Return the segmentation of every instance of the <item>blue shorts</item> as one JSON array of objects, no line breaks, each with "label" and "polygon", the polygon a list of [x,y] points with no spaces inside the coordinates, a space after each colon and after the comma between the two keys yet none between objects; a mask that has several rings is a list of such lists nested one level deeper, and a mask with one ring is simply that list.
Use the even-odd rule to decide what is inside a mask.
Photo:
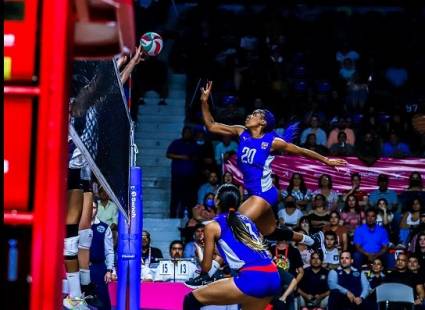
[{"label": "blue shorts", "polygon": [[270,296],[275,296],[281,292],[281,283],[280,276],[275,265],[273,264],[267,266],[255,266],[243,268],[239,271],[238,275],[234,277],[234,281],[237,287],[246,295],[257,298],[262,298]]},{"label": "blue shorts", "polygon": [[248,191],[249,195],[250,196],[254,195],[255,196],[261,197],[263,199],[273,207],[277,206],[277,205],[279,198],[279,193],[276,187],[272,186],[270,189],[264,192],[258,191]]}]

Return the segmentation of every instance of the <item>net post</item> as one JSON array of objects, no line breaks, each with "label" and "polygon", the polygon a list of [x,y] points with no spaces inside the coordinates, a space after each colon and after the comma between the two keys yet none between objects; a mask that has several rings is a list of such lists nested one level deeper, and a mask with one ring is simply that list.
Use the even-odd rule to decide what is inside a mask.
[{"label": "net post", "polygon": [[123,214],[119,213],[119,235],[118,258],[118,270],[117,305],[117,310],[138,310],[140,302],[141,249],[141,234],[143,226],[143,221],[142,216],[143,212],[141,183],[142,177],[142,169],[139,167],[132,167],[130,173],[130,195],[129,222],[127,222]]},{"label": "net post", "polygon": [[130,174],[130,206],[129,210],[130,228],[130,247],[134,254],[134,258],[129,260],[129,310],[139,310],[140,298],[141,293],[140,289],[141,261],[141,238],[143,226],[143,218],[142,189],[142,171],[141,167],[131,167]]}]

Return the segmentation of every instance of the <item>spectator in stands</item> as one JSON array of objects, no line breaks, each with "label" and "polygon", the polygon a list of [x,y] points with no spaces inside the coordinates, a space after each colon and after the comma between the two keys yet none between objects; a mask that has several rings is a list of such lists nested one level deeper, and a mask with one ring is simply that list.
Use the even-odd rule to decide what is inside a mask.
[{"label": "spectator in stands", "polygon": [[322,240],[321,244],[321,248],[323,255],[323,267],[329,269],[329,270],[334,269],[336,269],[339,265],[339,253],[337,245],[337,237],[336,233],[330,230],[329,230],[324,233],[324,240]]},{"label": "spectator in stands", "polygon": [[395,61],[397,62],[393,65],[388,67],[385,71],[385,77],[386,79],[393,88],[401,88],[407,82],[408,78],[408,74],[407,70],[403,67],[399,61]]},{"label": "spectator in stands", "polygon": [[163,258],[163,256],[161,250],[157,248],[153,247],[151,247],[151,237],[149,232],[145,230],[143,230],[142,235],[142,264],[148,267],[149,267],[151,263],[157,263],[159,258]]},{"label": "spectator in stands", "polygon": [[349,59],[354,63],[359,60],[360,56],[359,53],[354,50],[349,48],[349,46],[348,42],[344,42],[341,48],[341,49],[336,52],[336,60],[342,65],[345,59]]},{"label": "spectator in stands", "polygon": [[303,266],[303,262],[300,254],[297,248],[294,247],[287,241],[280,240],[276,242],[276,245],[272,246],[270,250],[274,261],[278,267],[292,274],[295,278],[298,284],[302,278],[304,273]]},{"label": "spectator in stands", "polygon": [[111,304],[107,285],[112,281],[112,277],[114,266],[114,253],[112,236],[112,232],[110,227],[107,223],[100,221],[96,215],[98,210],[95,204],[93,208],[92,225],[93,237],[90,249],[90,274],[92,282],[96,286],[96,290],[98,297],[102,303],[102,307],[97,308],[106,310],[111,309]]},{"label": "spectator in stands", "polygon": [[340,256],[340,262],[341,266],[336,269],[329,272],[328,279],[328,284],[330,291],[328,306],[328,310],[367,309],[363,303],[369,292],[369,284],[366,276],[357,269],[352,267],[353,261],[350,251],[343,251]]},{"label": "spectator in stands", "polygon": [[203,223],[207,222],[211,220],[216,216],[217,210],[215,204],[215,193],[209,193],[205,196],[204,201],[204,203],[203,204],[205,208],[201,210],[201,216],[203,220]]},{"label": "spectator in stands", "polygon": [[408,211],[404,212],[403,216],[400,223],[400,230],[399,239],[401,244],[407,245],[410,240],[409,239],[411,230],[420,224],[420,215],[423,208],[422,202],[419,198],[415,198],[410,204]]},{"label": "spectator in stands", "polygon": [[377,308],[378,306],[376,300],[376,295],[375,288],[381,284],[382,284],[385,278],[384,267],[381,259],[377,258],[375,258],[372,263],[369,270],[365,271],[364,273],[369,283],[370,290],[374,290],[367,297],[367,304],[369,305],[370,309],[379,309]]},{"label": "spectator in stands", "polygon": [[[304,269],[310,266],[311,254],[312,254],[314,250],[306,245],[302,243],[296,243],[296,246],[300,253],[303,263],[303,267]],[[305,234],[308,234],[298,226],[294,228],[293,231]]]},{"label": "spectator in stands", "polygon": [[230,156],[236,153],[238,148],[238,144],[230,138],[232,137],[230,136],[223,135],[221,140],[215,147],[214,154],[215,152],[215,159],[218,169],[221,169],[223,162],[224,162],[229,159]]},{"label": "spectator in stands", "polygon": [[349,82],[353,79],[356,73],[356,69],[353,61],[349,58],[345,58],[343,61],[341,68],[339,71],[339,77],[343,79],[344,81]]},{"label": "spectator in stands", "polygon": [[300,211],[306,212],[310,203],[312,199],[312,195],[311,191],[307,188],[305,183],[302,174],[298,173],[293,173],[288,185],[287,189],[282,193],[282,197],[285,198],[290,195],[295,199],[296,206]]},{"label": "spectator in stands", "polygon": [[97,213],[97,218],[101,221],[107,224],[113,229],[117,227],[118,219],[118,208],[114,202],[110,200],[108,195],[102,186],[99,190],[99,197]]},{"label": "spectator in stands", "polygon": [[[189,227],[194,229],[194,227],[198,224],[202,223],[204,220],[202,217],[203,209],[204,211],[205,207],[203,204],[196,204],[192,209],[192,215],[190,219],[189,219],[187,223],[184,223],[185,227]],[[193,232],[194,231],[190,232],[193,233]]]},{"label": "spectator in stands", "polygon": [[411,202],[416,198],[418,198],[422,201],[425,201],[425,192],[422,181],[422,177],[420,173],[415,171],[411,173],[409,177],[408,186],[406,190],[400,193],[399,200],[402,207],[401,210],[403,212],[407,211],[410,206]]},{"label": "spectator in stands", "polygon": [[203,224],[197,224],[194,229],[193,238],[193,240],[185,244],[183,257],[186,258],[195,258],[199,260],[197,261],[202,261],[202,256],[204,244],[204,231],[205,225]]},{"label": "spectator in stands", "polygon": [[315,191],[313,192],[313,196],[320,194],[326,197],[327,207],[330,210],[334,210],[337,208],[338,198],[338,194],[336,191],[332,190],[332,177],[328,174],[322,174],[319,178],[318,182],[318,186],[319,188]]},{"label": "spectator in stands", "polygon": [[298,292],[300,293],[300,302],[301,310],[308,310],[306,309],[311,308],[320,309],[318,308],[326,309],[328,303],[328,299],[330,291],[328,285],[328,270],[322,267],[323,258],[320,252],[315,251],[311,255],[311,267],[305,268],[304,275],[299,284]]},{"label": "spectator in stands", "polygon": [[227,171],[225,172],[224,173],[222,177],[222,184],[234,184],[233,175],[231,172]]},{"label": "spectator in stands", "polygon": [[416,237],[415,243],[414,254],[418,259],[418,263],[420,266],[420,274],[423,280],[425,277],[425,230],[421,231]]},{"label": "spectator in stands", "polygon": [[184,245],[182,241],[179,240],[175,240],[171,242],[169,248],[169,252],[171,259],[175,259],[182,258],[183,256],[184,249]]},{"label": "spectator in stands", "polygon": [[341,218],[340,214],[336,211],[331,211],[330,214],[329,224],[324,226],[323,229],[324,232],[328,231],[332,231],[336,233],[337,237],[337,242],[338,248],[342,251],[343,251],[347,250],[348,246],[348,238],[347,229],[344,225],[340,225]]},{"label": "spectator in stands", "polygon": [[343,117],[339,117],[337,123],[337,127],[332,130],[329,134],[327,143],[327,147],[329,148],[334,144],[338,143],[338,135],[341,131],[345,132],[347,138],[346,143],[350,144],[351,145],[355,145],[355,135],[353,130],[347,127],[348,123],[347,122],[347,118]]},{"label": "spectator in stands", "polygon": [[349,111],[352,113],[357,112],[362,112],[367,101],[369,92],[368,85],[364,79],[360,76],[359,72],[355,72],[351,80],[347,83],[345,103],[346,105],[344,110]]},{"label": "spectator in stands", "polygon": [[178,240],[174,240],[170,243],[169,250],[170,260],[162,260],[156,269],[154,280],[157,281],[162,281],[183,282],[188,280],[194,277],[197,268],[196,264],[190,261],[182,260],[183,254],[183,250],[184,246],[182,241]]},{"label": "spectator in stands", "polygon": [[389,140],[383,144],[382,152],[382,156],[384,157],[397,158],[405,158],[411,156],[411,154],[409,146],[405,143],[400,141],[399,134],[394,131],[392,131],[389,136]]},{"label": "spectator in stands", "polygon": [[300,229],[306,233],[308,235],[312,234],[311,233],[311,223],[310,219],[308,215],[304,215],[303,217],[299,219],[299,223],[296,229]]},{"label": "spectator in stands", "polygon": [[325,196],[321,194],[318,194],[314,196],[312,210],[308,216],[311,222],[311,229],[310,233],[315,233],[321,230],[325,226],[329,224],[329,218],[330,220],[329,211],[326,207],[326,200]]},{"label": "spectator in stands", "polygon": [[[417,258],[414,254],[410,254],[408,260],[408,270],[412,273],[416,275],[419,275],[419,271],[421,267],[419,263],[418,256]],[[425,283],[425,279],[422,278],[422,284]]]},{"label": "spectator in stands", "polygon": [[384,174],[380,174],[377,179],[377,181],[378,189],[377,189],[373,191],[369,194],[369,204],[372,206],[376,206],[378,201],[378,200],[382,198],[386,200],[388,204],[389,210],[393,212],[396,212],[398,208],[398,202],[397,193],[394,191],[388,188],[389,182],[388,176]]},{"label": "spectator in stands", "polygon": [[194,193],[193,188],[196,187],[196,180],[198,172],[197,163],[198,148],[195,142],[194,142],[191,128],[186,126],[182,131],[182,138],[174,140],[169,146],[167,150],[167,158],[172,159],[171,168],[171,188],[170,211],[170,217],[174,218],[178,217],[182,218],[185,209],[194,205],[196,200],[196,192]]},{"label": "spectator in stands", "polygon": [[301,144],[305,144],[307,141],[307,137],[311,134],[315,134],[317,144],[326,147],[327,140],[327,136],[325,131],[319,127],[319,118],[316,114],[311,117],[310,123],[310,127],[303,130],[301,134],[300,143]]},{"label": "spectator in stands", "polygon": [[352,237],[355,229],[360,225],[365,222],[365,216],[364,212],[360,206],[359,207],[358,201],[355,195],[351,194],[352,195],[348,195],[345,201],[345,205],[342,213],[341,214],[341,224],[347,228],[348,237]]},{"label": "spectator in stands", "polygon": [[418,172],[412,172],[409,178],[408,191],[415,191],[420,192],[425,190],[422,181],[422,177],[420,173]]},{"label": "spectator in stands", "polygon": [[378,139],[374,137],[374,135],[368,130],[361,138],[362,139],[357,139],[355,147],[356,154],[359,159],[367,165],[372,166],[381,156],[381,147]]},{"label": "spectator in stands", "polygon": [[298,224],[298,220],[303,216],[303,214],[296,206],[296,201],[294,196],[290,195],[289,195],[285,197],[284,202],[284,208],[280,210],[279,209],[278,216],[279,224],[281,225],[285,225],[290,228],[294,227]]},{"label": "spectator in stands", "polygon": [[361,186],[361,176],[360,174],[356,172],[351,174],[351,185],[352,185],[351,189],[346,192],[343,197],[344,201],[345,201],[348,196],[352,194],[356,197],[359,203],[359,206],[363,207],[367,205],[368,199],[367,193],[360,188]]},{"label": "spectator in stands", "polygon": [[391,223],[394,217],[393,213],[389,210],[388,209],[388,203],[385,198],[380,198],[382,199],[379,199],[376,205],[377,212],[377,225],[384,227],[387,231],[390,236],[391,230]]},{"label": "spectator in stands", "polygon": [[375,258],[379,257],[385,263],[387,262],[386,255],[387,247],[389,242],[389,238],[386,230],[382,227],[376,224],[377,211],[373,208],[369,208],[366,213],[366,223],[356,228],[354,235],[354,244],[357,251],[353,254],[354,266],[359,270],[364,262],[371,263]]},{"label": "spectator in stands", "polygon": [[351,144],[347,143],[347,136],[345,132],[341,131],[338,134],[338,142],[330,146],[330,154],[334,156],[350,156],[354,155],[354,146]]},{"label": "spectator in stands", "polygon": [[204,199],[206,194],[211,193],[215,193],[217,190],[219,186],[218,181],[218,176],[216,172],[215,171],[211,171],[208,176],[208,181],[199,187],[197,197],[198,195],[198,204],[200,204],[204,203]]},{"label": "spectator in stands", "polygon": [[396,269],[388,274],[385,278],[385,282],[392,283],[397,283],[404,284],[412,288],[415,301],[415,309],[423,309],[423,302],[425,298],[424,288],[423,281],[418,274],[414,274],[408,271],[408,256],[404,253],[400,253],[396,260]]},{"label": "spectator in stands", "polygon": [[304,144],[300,145],[305,148],[316,152],[320,154],[325,156],[326,155],[329,153],[328,149],[324,146],[316,143],[316,135],[312,133],[308,135],[307,136],[306,141]]}]

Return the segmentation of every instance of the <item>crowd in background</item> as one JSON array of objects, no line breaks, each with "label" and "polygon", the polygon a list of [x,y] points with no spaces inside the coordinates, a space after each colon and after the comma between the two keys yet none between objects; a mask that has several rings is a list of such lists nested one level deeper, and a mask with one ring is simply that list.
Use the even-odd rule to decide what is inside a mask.
[{"label": "crowd in background", "polygon": [[[175,41],[169,60],[174,71],[187,74],[187,125],[183,130],[181,138],[171,142],[166,155],[172,161],[172,178],[170,218],[182,218],[181,240],[170,241],[169,252],[165,256],[175,260],[161,260],[164,256],[159,249],[152,247],[150,232],[143,231],[142,268],[141,279],[145,281],[186,281],[197,276],[202,255],[204,225],[215,216],[214,194],[220,184],[233,183],[232,173],[222,171],[222,163],[237,151],[238,143],[227,137],[218,139],[204,132],[197,98],[191,103],[192,95],[206,79],[213,80],[212,110],[217,121],[229,124],[243,124],[247,114],[254,109],[269,108],[278,118],[276,133],[282,136],[290,125],[297,124],[298,128],[292,142],[324,155],[357,157],[370,167],[381,157],[400,158],[425,156],[425,137],[415,132],[411,122],[413,116],[424,111],[425,95],[421,77],[425,69],[424,52],[421,44],[424,26],[419,12],[399,7],[333,10],[329,8],[274,4],[262,5],[196,4],[180,16],[179,32],[172,34]],[[362,189],[360,174],[351,175],[352,187],[343,193],[332,190],[332,176],[320,175],[315,188],[306,188],[302,174],[293,173],[286,188],[280,188],[280,202],[276,211],[279,224],[313,236],[316,242],[313,247],[282,241],[270,244],[270,253],[279,268],[285,283],[282,293],[287,292],[285,304],[278,297],[272,302],[277,309],[326,308],[330,293],[345,295],[353,306],[375,307],[373,289],[387,280],[412,286],[418,310],[424,298],[425,260],[425,192],[420,172],[413,172],[403,192],[397,193],[389,189],[391,178],[383,174],[378,176],[375,190],[367,192]],[[134,99],[143,105],[143,93],[150,88],[160,93],[160,104],[166,104],[166,66],[161,60],[150,58],[135,73],[136,86]],[[143,33],[159,23],[150,19],[152,9],[158,10],[160,20],[165,21],[169,7],[158,0],[149,10],[139,9],[137,14],[146,18],[137,31]],[[117,210],[107,198],[101,196],[97,214],[116,232]],[[359,272],[360,286],[353,288],[338,288],[339,272],[351,269]],[[221,265],[219,278],[233,273]],[[296,285],[294,292],[286,291],[294,280]],[[341,306],[346,300],[335,295]],[[274,176],[275,185],[279,185],[279,176]],[[247,195],[240,186],[242,196]]]}]

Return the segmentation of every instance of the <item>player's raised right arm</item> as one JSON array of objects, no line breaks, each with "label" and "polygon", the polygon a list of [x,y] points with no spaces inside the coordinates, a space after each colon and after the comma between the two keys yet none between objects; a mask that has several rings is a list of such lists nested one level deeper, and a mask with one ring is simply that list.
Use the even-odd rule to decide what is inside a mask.
[{"label": "player's raised right arm", "polygon": [[201,87],[201,107],[203,119],[205,125],[208,130],[213,133],[224,135],[229,135],[238,136],[246,129],[242,126],[236,125],[232,125],[232,126],[216,122],[214,120],[209,108],[208,101],[211,92],[212,82],[208,81],[205,87]]}]

